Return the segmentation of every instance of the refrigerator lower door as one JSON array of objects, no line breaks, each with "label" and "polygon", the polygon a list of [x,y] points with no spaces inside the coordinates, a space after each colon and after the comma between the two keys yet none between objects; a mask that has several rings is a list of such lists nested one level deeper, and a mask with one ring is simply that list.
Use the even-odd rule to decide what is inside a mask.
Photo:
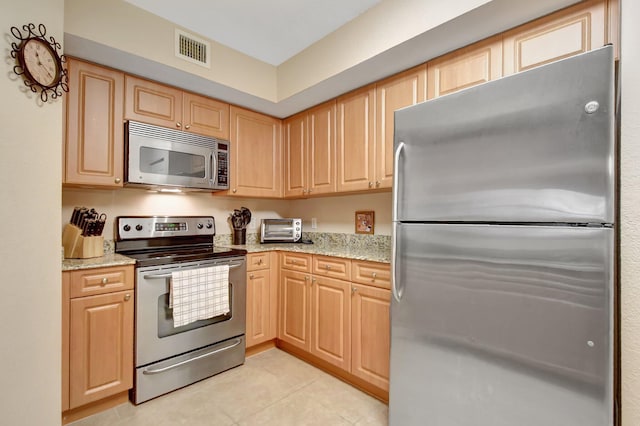
[{"label": "refrigerator lower door", "polygon": [[445,426],[607,426],[613,423],[613,230],[608,228],[435,224],[394,224],[397,247],[394,264],[399,301],[393,298],[391,310],[390,426],[424,425]]}]

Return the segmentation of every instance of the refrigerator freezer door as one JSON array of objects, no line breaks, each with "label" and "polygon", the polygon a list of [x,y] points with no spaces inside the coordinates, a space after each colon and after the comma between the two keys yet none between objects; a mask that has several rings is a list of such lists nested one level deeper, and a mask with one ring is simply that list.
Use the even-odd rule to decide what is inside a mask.
[{"label": "refrigerator freezer door", "polygon": [[445,426],[532,426],[551,425],[574,426],[608,426],[613,424],[612,329],[613,230],[605,228],[434,224],[395,224],[397,238],[396,283],[401,289],[400,301],[392,300],[390,411],[390,426],[432,425]]},{"label": "refrigerator freezer door", "polygon": [[428,221],[613,223],[614,125],[614,72],[612,46],[604,48],[494,81],[395,112],[395,143],[398,156],[396,221]]}]

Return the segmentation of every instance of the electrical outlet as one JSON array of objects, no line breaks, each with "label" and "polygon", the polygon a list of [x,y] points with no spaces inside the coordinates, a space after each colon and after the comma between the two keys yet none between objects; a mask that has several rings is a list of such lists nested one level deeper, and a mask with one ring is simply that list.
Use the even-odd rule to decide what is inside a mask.
[{"label": "electrical outlet", "polygon": [[311,228],[313,229],[317,229],[317,218],[311,218]]}]

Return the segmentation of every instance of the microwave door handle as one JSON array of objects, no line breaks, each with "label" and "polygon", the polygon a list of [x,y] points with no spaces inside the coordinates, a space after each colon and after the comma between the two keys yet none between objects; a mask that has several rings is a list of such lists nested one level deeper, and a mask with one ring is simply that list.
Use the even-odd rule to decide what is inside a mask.
[{"label": "microwave door handle", "polygon": [[217,183],[217,160],[216,156],[217,156],[215,151],[213,151],[210,155],[211,160],[210,165],[210,170],[212,186],[215,186]]}]

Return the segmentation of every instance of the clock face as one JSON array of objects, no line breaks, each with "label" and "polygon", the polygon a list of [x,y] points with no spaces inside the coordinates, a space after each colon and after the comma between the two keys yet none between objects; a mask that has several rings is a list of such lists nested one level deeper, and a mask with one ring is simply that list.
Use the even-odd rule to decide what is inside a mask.
[{"label": "clock face", "polygon": [[27,72],[34,82],[45,87],[51,87],[57,84],[60,78],[60,74],[59,61],[57,55],[52,49],[50,45],[41,39],[33,38],[26,41],[22,49],[23,61],[25,68],[25,72]]}]

